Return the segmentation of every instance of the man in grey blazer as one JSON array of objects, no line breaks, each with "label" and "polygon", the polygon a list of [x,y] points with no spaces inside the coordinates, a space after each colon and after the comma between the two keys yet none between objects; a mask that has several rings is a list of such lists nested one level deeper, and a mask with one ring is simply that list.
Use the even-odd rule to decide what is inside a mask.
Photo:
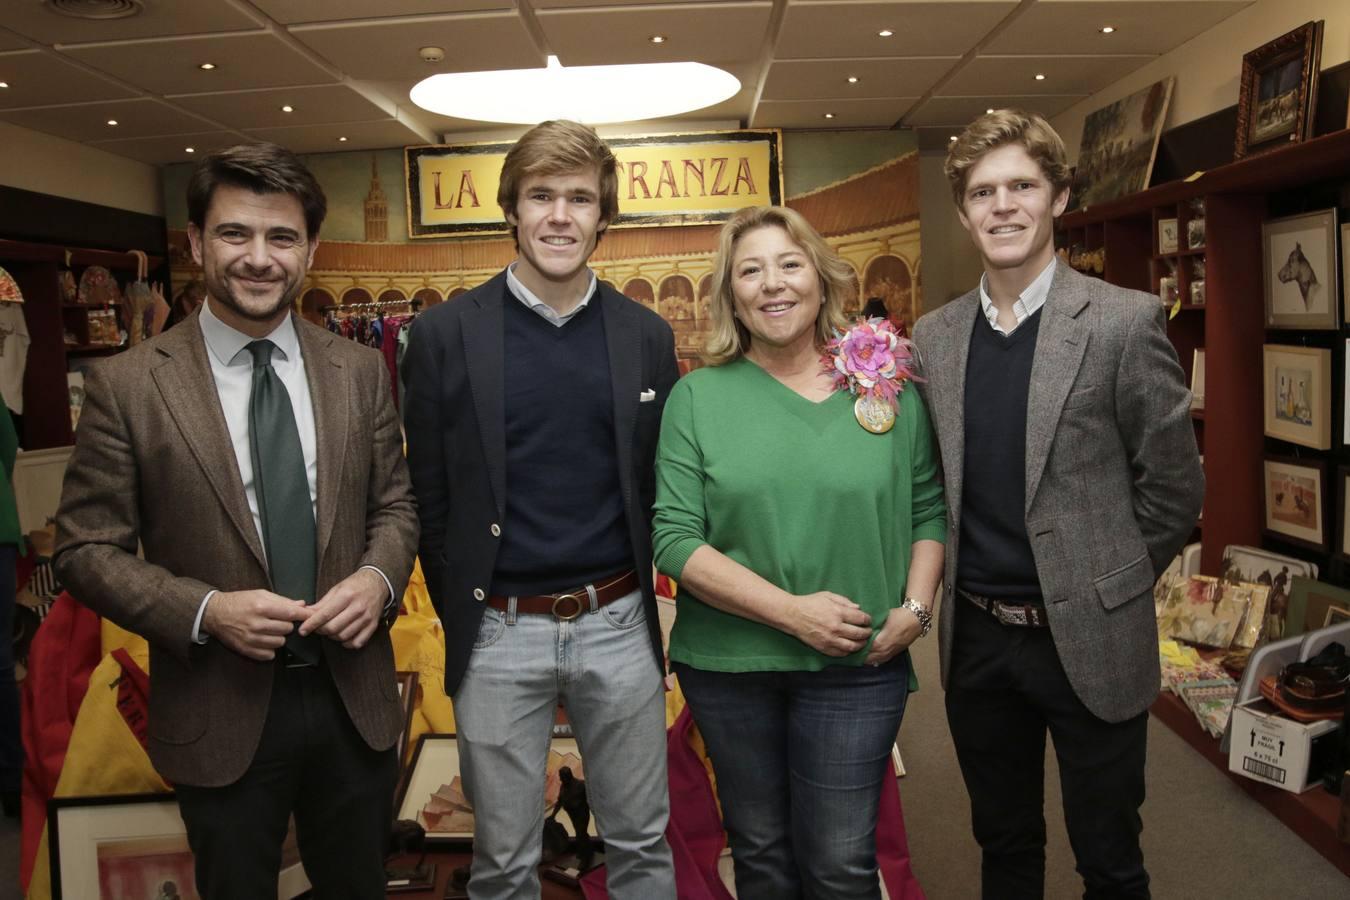
[{"label": "man in grey blazer", "polygon": [[383,860],[397,767],[393,746],[402,727],[388,626],[413,566],[419,529],[385,364],[379,354],[298,319],[292,310],[315,251],[327,204],[320,186],[296,156],[275,144],[256,144],[219,151],[202,160],[188,183],[189,238],[208,290],[207,302],[178,326],[89,370],[83,411],[57,517],[56,573],[78,601],[148,640],[151,661],[148,751],[157,770],[174,785],[195,863],[197,893],[206,900],[275,896],[288,820],[294,814],[300,856],[318,897],[383,898],[386,884]]},{"label": "man in grey blazer", "polygon": [[1041,897],[1044,883],[1043,758],[1047,730],[1058,755],[1066,824],[1088,897],[1148,897],[1149,881],[1139,844],[1148,708],[1159,690],[1160,673],[1151,585],[1191,533],[1200,511],[1204,482],[1189,414],[1189,397],[1158,298],[1087,278],[1055,260],[1052,225],[1068,201],[1069,172],[1060,136],[1038,115],[1000,109],[978,119],[952,144],[945,166],[961,220],[982,256],[985,272],[978,288],[920,319],[914,331],[926,381],[919,384],[932,414],[943,461],[950,528],[939,634],[948,719],[971,800],[974,832],[983,854],[984,898]]}]

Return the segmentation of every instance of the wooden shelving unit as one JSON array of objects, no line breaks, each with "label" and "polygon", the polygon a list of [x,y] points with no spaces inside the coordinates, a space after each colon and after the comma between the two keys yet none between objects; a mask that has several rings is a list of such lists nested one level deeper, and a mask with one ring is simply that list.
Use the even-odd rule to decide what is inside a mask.
[{"label": "wooden shelving unit", "polygon": [[[23,449],[32,450],[73,444],[66,377],[71,360],[115,353],[125,348],[90,342],[88,317],[91,310],[109,308],[63,302],[59,282],[61,270],[68,266],[78,279],[84,268],[95,265],[106,267],[123,287],[136,276],[137,260],[132,254],[0,239],[0,264],[15,278],[24,296],[24,315],[31,336],[24,382]],[[150,256],[147,263],[152,270],[163,264],[163,257]],[[66,334],[74,335],[77,344],[67,345]]]}]

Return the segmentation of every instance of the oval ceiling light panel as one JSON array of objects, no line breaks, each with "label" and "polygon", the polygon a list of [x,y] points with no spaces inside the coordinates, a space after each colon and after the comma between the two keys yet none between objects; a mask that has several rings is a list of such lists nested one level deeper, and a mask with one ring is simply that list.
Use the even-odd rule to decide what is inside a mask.
[{"label": "oval ceiling light panel", "polygon": [[547,68],[465,73],[446,73],[430,76],[413,87],[409,97],[418,106],[434,113],[468,120],[529,125],[552,119],[563,118],[594,125],[666,117],[704,108],[734,96],[742,87],[738,79],[725,71],[702,63],[684,62],[598,66],[562,67],[555,56],[549,56]]}]

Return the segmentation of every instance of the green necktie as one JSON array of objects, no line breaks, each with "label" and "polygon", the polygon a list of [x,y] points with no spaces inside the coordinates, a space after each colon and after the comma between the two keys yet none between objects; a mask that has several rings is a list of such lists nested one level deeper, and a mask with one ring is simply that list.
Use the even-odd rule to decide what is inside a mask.
[{"label": "green necktie", "polygon": [[[249,433],[254,485],[273,591],[281,596],[311,604],[316,601],[316,530],[306,468],[293,408],[287,390],[271,364],[273,342],[259,339],[246,346],[254,360],[249,409]],[[317,663],[321,654],[317,636],[302,637],[294,631],[286,638],[286,648],[305,663]]]}]

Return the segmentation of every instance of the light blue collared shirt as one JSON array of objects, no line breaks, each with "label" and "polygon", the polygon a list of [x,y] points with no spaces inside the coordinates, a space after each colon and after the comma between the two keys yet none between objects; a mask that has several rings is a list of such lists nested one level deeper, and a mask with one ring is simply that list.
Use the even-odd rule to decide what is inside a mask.
[{"label": "light blue collared shirt", "polygon": [[1005,332],[998,322],[998,311],[987,291],[987,276],[981,276],[979,295],[984,314],[995,331],[1007,336],[1043,306],[1047,298],[1055,269],[1056,261],[1052,258],[1051,262],[1021,293],[1013,306],[1016,323],[1011,331]]},{"label": "light blue collared shirt", "polygon": [[589,282],[584,296],[575,308],[565,315],[560,315],[550,306],[535,295],[515,274],[514,270],[517,264],[513,262],[507,269],[507,282],[509,290],[524,305],[557,327],[561,327],[588,305],[597,290],[598,282],[593,271],[589,271]]}]

